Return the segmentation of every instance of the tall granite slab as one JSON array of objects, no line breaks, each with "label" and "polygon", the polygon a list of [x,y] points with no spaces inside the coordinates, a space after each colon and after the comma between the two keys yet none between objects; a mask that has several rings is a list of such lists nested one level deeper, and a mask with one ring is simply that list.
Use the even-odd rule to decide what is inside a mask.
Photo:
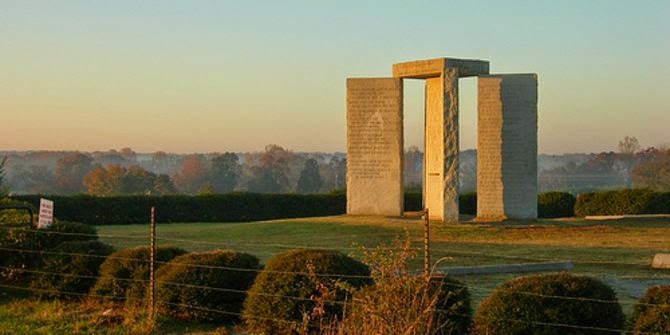
[{"label": "tall granite slab", "polygon": [[393,76],[397,78],[418,79],[424,79],[426,84],[425,93],[425,131],[423,201],[424,205],[429,211],[430,219],[446,222],[457,222],[459,214],[458,207],[458,170],[459,136],[458,113],[458,78],[489,74],[489,61],[448,58],[435,58],[394,64],[392,68]]},{"label": "tall granite slab", "polygon": [[426,78],[425,94],[424,171],[424,206],[429,209],[430,219],[448,222],[458,222],[458,154],[459,150],[458,105],[458,76],[459,70],[455,68],[450,68],[442,71],[439,77]]},{"label": "tall granite slab", "polygon": [[481,75],[478,79],[477,177],[477,219],[482,220],[531,219],[537,218],[537,109],[538,95],[536,74]]},{"label": "tall granite slab", "polygon": [[347,214],[401,216],[403,212],[403,184],[402,180],[403,148],[403,89],[402,80],[397,78],[349,78],[347,82],[347,200]]}]

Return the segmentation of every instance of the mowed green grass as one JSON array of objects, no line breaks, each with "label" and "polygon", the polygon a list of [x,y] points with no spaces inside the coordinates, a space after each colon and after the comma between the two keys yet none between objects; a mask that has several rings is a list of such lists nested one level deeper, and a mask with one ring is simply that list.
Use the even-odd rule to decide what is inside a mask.
[{"label": "mowed green grass", "polygon": [[[670,271],[650,269],[649,263],[656,252],[668,252],[670,248],[670,219],[649,218],[608,221],[588,221],[577,219],[543,220],[515,222],[478,223],[468,221],[458,224],[431,223],[431,261],[441,260],[441,266],[464,266],[509,263],[529,263],[543,261],[572,261],[575,265],[574,273],[594,276],[613,284],[626,311],[630,311],[637,295],[647,286],[670,283]],[[361,249],[392,244],[394,240],[409,235],[418,256],[410,266],[418,270],[422,267],[424,226],[423,220],[359,216],[334,216],[246,223],[192,223],[158,224],[157,229],[157,240],[160,245],[178,246],[191,251],[204,251],[219,248],[251,253],[264,261],[278,253],[300,247],[337,249],[359,258]],[[147,245],[149,240],[149,225],[144,225],[98,226],[98,231],[104,241],[118,248]],[[468,284],[476,305],[499,284],[520,274],[465,276],[459,278]]]},{"label": "mowed green grass", "polygon": [[[522,222],[487,223],[465,222],[455,225],[431,223],[431,260],[440,260],[442,266],[455,266],[546,261],[571,261],[575,263],[574,273],[597,277],[614,286],[625,312],[629,314],[638,294],[650,285],[670,284],[670,271],[650,269],[649,263],[656,252],[668,252],[670,248],[670,219],[634,219],[611,221],[587,221],[575,219],[525,221]],[[393,241],[409,236],[416,251],[416,257],[410,266],[420,271],[422,265],[424,226],[420,219],[334,216],[245,223],[186,223],[158,224],[157,229],[158,246],[178,246],[191,251],[204,251],[216,249],[230,249],[255,255],[264,262],[272,256],[293,248],[323,248],[340,250],[357,258],[361,258],[361,249],[393,245]],[[18,300],[5,296],[0,298],[0,334],[7,330],[19,330],[11,333],[126,333],[136,331],[138,327],[129,322],[107,324],[101,314],[107,307],[76,303],[40,301],[31,298]],[[147,246],[149,242],[149,225],[115,225],[97,227],[102,240],[120,249],[137,246]],[[469,286],[475,308],[500,283],[523,274],[499,274],[458,277]],[[177,324],[169,322],[160,326],[161,330],[170,333],[194,333],[215,330],[218,325]]]},{"label": "mowed green grass", "polygon": [[[645,219],[606,221],[564,220],[541,220],[529,222],[481,223],[467,222],[452,225],[431,222],[431,253],[432,257],[451,256],[444,264],[465,265],[508,263],[538,260],[570,260],[581,263],[588,262],[609,262],[632,263],[646,268],[654,253],[666,251],[670,248],[670,219]],[[202,251],[220,248],[246,252],[256,255],[263,261],[276,254],[291,248],[331,248],[338,249],[356,256],[360,248],[387,245],[408,234],[417,248],[422,247],[424,232],[423,220],[415,219],[334,216],[326,217],[243,223],[182,223],[158,224],[156,231],[158,245],[179,246],[192,251]],[[149,225],[113,225],[97,227],[102,240],[118,248],[149,245]]]}]

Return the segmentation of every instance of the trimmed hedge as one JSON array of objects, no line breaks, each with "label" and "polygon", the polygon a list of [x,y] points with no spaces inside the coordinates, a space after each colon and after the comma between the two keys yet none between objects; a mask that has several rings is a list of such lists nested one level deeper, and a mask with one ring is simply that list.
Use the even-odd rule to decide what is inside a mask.
[{"label": "trimmed hedge", "polygon": [[[611,331],[597,330],[593,328],[623,329],[625,320],[623,313],[612,288],[596,279],[571,275],[567,273],[552,274],[521,277],[508,281],[497,288],[480,305],[475,316],[473,334],[503,335],[526,334],[560,335],[565,334],[611,334]],[[574,326],[570,328],[547,325],[542,323],[566,324]]]},{"label": "trimmed hedge", "polygon": [[666,334],[670,333],[670,286],[658,286],[649,288],[635,306],[633,312],[631,320],[631,331],[635,334]]},{"label": "trimmed hedge", "polygon": [[[258,258],[248,254],[222,250],[216,250],[211,252],[193,253],[185,254],[177,257],[160,268],[156,274],[157,280],[156,292],[159,313],[168,315],[178,319],[200,321],[221,321],[238,319],[236,314],[240,312],[247,290],[252,284],[260,267]],[[222,314],[214,311],[225,311],[232,314]]]},{"label": "trimmed hedge", "polygon": [[[405,193],[404,198],[404,210],[407,211],[419,211],[423,210],[422,199],[422,194],[420,193]],[[346,203],[346,199],[345,197],[345,201]]]},{"label": "trimmed hedge", "polygon": [[[85,195],[65,196],[55,195],[46,197],[54,201],[54,216],[62,220],[81,222],[93,225],[122,224],[140,224],[149,222],[149,213],[152,206],[156,207],[156,221],[163,222],[241,222],[289,218],[336,215],[344,214],[346,210],[346,197],[345,193],[321,194],[269,194],[247,193],[230,193],[213,195],[195,196],[184,195],[99,197]],[[461,213],[474,215],[476,211],[476,192],[460,195]],[[422,195],[418,193],[406,193],[404,197],[404,207],[406,211],[422,211]],[[40,195],[20,195],[11,198],[22,201],[38,207]]]},{"label": "trimmed hedge", "polygon": [[459,197],[459,210],[460,214],[475,215],[477,214],[477,192],[471,192],[469,193],[461,194]]},{"label": "trimmed hedge", "polygon": [[20,270],[23,269],[35,271],[41,267],[44,257],[39,255],[36,251],[51,251],[61,244],[67,242],[97,240],[98,238],[97,233],[94,227],[72,222],[57,221],[50,227],[46,229],[38,229],[32,226],[7,229],[0,237],[0,248],[14,249],[12,250],[4,250],[0,249],[0,265],[4,267],[0,272],[0,281],[7,282],[22,282],[30,278],[30,273],[25,271]]},{"label": "trimmed hedge", "polygon": [[31,288],[43,290],[40,295],[49,297],[74,299],[86,294],[95,283],[101,265],[107,256],[114,251],[112,247],[97,240],[90,240],[86,241],[74,241],[64,242],[52,250],[64,254],[52,254],[46,256],[40,269],[41,273],[34,274],[30,284]]},{"label": "trimmed hedge", "polygon": [[[459,211],[461,214],[476,215],[477,201],[476,192],[472,192],[459,195]],[[422,197],[422,193],[405,193],[404,200],[404,211],[419,211],[423,210]]]},{"label": "trimmed hedge", "polygon": [[[150,251],[149,247],[136,247],[118,251],[110,255],[100,267],[100,277],[91,290],[91,294],[99,296],[115,296],[126,297],[125,304],[137,304],[143,302],[148,288]],[[173,247],[157,247],[156,252],[157,268],[161,268],[164,262],[168,262],[176,257],[186,253],[184,249]]]},{"label": "trimmed hedge", "polygon": [[[55,216],[61,220],[80,222],[94,225],[117,224],[135,224],[148,222],[150,207],[156,206],[158,222],[241,222],[288,218],[337,215],[344,214],[346,209],[346,195],[342,193],[300,195],[302,194],[276,194],[230,193],[226,194],[199,196],[180,195],[99,197],[83,195],[69,196],[49,196],[55,203]],[[670,213],[670,192],[663,193],[636,189],[582,194],[577,197],[573,214],[570,210],[572,196],[566,193],[553,192],[543,193],[538,196],[538,217],[552,217],[619,214],[651,214]],[[476,193],[467,193],[459,196],[459,209],[462,214],[476,215],[477,200]],[[420,193],[406,193],[404,200],[405,211],[418,211],[422,209],[422,197]],[[24,201],[34,206],[39,206],[40,195],[13,196],[14,201]]]},{"label": "trimmed hedge", "polygon": [[603,192],[581,194],[577,197],[575,207],[575,213],[577,216],[598,215],[648,214],[670,214],[670,192],[657,192],[646,189],[626,189]]},{"label": "trimmed hedge", "polygon": [[[569,193],[563,192],[547,192],[538,195],[538,217],[543,218],[547,218],[570,217],[574,216],[575,197]],[[477,215],[477,192],[471,192],[459,195],[459,210],[460,214]],[[421,210],[421,194],[407,194],[405,200],[405,210]],[[408,203],[408,197],[412,197],[413,201]],[[412,209],[408,209],[408,204],[413,205]],[[418,200],[418,205],[414,204]]]},{"label": "trimmed hedge", "polygon": [[[240,222],[275,219],[335,215],[346,213],[346,197],[342,194],[313,194],[309,195],[291,194],[273,194],[231,193],[202,196],[173,195],[159,196],[134,196],[100,197],[83,195],[69,196],[48,196],[55,202],[54,211],[55,217],[64,220],[81,222],[95,225],[148,223],[151,206],[156,206],[156,218],[158,222]],[[39,195],[15,196],[15,199],[27,201],[32,204],[39,204]]]},{"label": "trimmed hedge", "polygon": [[546,192],[538,195],[538,217],[544,218],[574,217],[574,209],[576,198],[572,194],[565,192]]},{"label": "trimmed hedge", "polygon": [[[340,252],[327,250],[314,250],[296,249],[279,254],[268,260],[265,269],[259,274],[249,292],[244,304],[242,315],[247,331],[252,334],[289,333],[299,327],[303,319],[303,313],[310,313],[315,305],[310,299],[311,296],[319,296],[316,283],[307,275],[309,262],[313,265],[313,273],[337,275],[343,276],[320,277],[320,280],[327,281],[338,279],[354,287],[360,287],[371,283],[369,268],[364,264]],[[325,307],[326,319],[334,315],[341,316],[342,310],[341,305],[329,303]],[[337,300],[343,300],[342,292],[338,291]],[[353,278],[348,276],[365,276],[361,278]],[[278,323],[272,319],[284,320]]]}]

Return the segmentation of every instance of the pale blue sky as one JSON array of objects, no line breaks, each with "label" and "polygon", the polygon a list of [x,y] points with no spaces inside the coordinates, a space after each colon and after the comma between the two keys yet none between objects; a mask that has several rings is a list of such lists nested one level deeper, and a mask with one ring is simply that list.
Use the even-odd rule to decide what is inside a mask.
[{"label": "pale blue sky", "polygon": [[[670,1],[362,1],[16,1],[0,0],[0,150],[53,149],[105,150],[127,146],[139,151],[205,152],[258,150],[270,142],[298,151],[344,151],[345,139],[345,78],[357,76],[389,76],[391,63],[444,56],[490,60],[492,73],[536,72],[540,81],[540,151],[548,153],[612,150],[624,135],[636,136],[644,147],[670,142],[670,61]],[[461,148],[473,148],[476,140],[476,79],[461,80]],[[421,145],[421,82],[407,82],[406,87],[406,144]]]}]

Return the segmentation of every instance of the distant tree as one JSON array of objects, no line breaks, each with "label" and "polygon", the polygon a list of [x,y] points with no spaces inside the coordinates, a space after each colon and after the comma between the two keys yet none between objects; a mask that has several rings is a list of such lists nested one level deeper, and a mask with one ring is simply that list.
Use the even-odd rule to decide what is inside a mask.
[{"label": "distant tree", "polygon": [[217,194],[216,193],[214,189],[210,183],[205,183],[200,189],[197,194],[197,195],[201,196],[205,196]]},{"label": "distant tree", "polygon": [[319,173],[319,167],[318,163],[315,159],[311,158],[305,161],[303,169],[300,174],[297,185],[297,192],[302,193],[316,193],[320,190],[323,183],[322,179]]},{"label": "distant tree", "polygon": [[161,151],[156,151],[152,156],[152,161],[151,159],[152,167],[153,171],[158,173],[160,174],[164,174],[168,173],[168,156],[165,152]]},{"label": "distant tree", "polygon": [[260,157],[260,166],[269,172],[280,188],[279,192],[286,192],[291,188],[289,182],[288,176],[290,172],[288,165],[290,160],[292,159],[293,153],[279,146],[273,144],[265,146],[265,150]]},{"label": "distant tree", "polygon": [[184,157],[180,163],[177,172],[173,177],[174,184],[182,191],[191,194],[196,194],[206,182],[208,172],[204,156],[199,154],[192,154]]},{"label": "distant tree", "polygon": [[542,171],[539,175],[539,180],[541,187],[541,191],[567,191],[573,193],[589,192],[598,190],[628,187],[629,183],[627,164],[626,160],[622,157],[623,155],[613,152],[603,152],[598,154],[594,154],[585,162],[581,164],[570,162],[566,165]]},{"label": "distant tree", "polygon": [[69,154],[62,158],[57,160],[55,170],[57,191],[60,193],[69,194],[84,192],[83,177],[93,169],[92,159],[87,155],[77,152]]},{"label": "distant tree", "polygon": [[115,195],[120,192],[123,175],[125,169],[118,165],[110,165],[106,168],[98,166],[84,177],[83,182],[86,189],[86,193],[93,195]]},{"label": "distant tree", "polygon": [[257,166],[251,168],[252,173],[252,177],[249,181],[247,187],[250,192],[263,193],[276,193],[280,192],[280,186],[269,171]]},{"label": "distant tree", "polygon": [[154,193],[159,195],[172,194],[177,193],[177,189],[168,175],[163,174],[159,174],[154,181]]},{"label": "distant tree", "polygon": [[333,157],[330,161],[328,165],[329,165],[334,174],[334,190],[344,190],[346,183],[346,158]]},{"label": "distant tree", "polygon": [[122,155],[120,156],[122,156],[133,161],[137,160],[136,159],[136,154],[131,148],[127,147],[123,148],[118,152]]},{"label": "distant tree", "polygon": [[97,164],[103,166],[114,165],[129,166],[134,163],[134,157],[132,161],[128,159],[115,150],[111,150],[106,152],[95,152],[93,155],[93,160],[94,164]]},{"label": "distant tree", "polygon": [[128,168],[118,165],[110,165],[105,168],[98,166],[84,177],[84,183],[88,194],[104,196],[144,194],[165,194],[174,193],[175,189],[167,175],[157,175],[147,171],[141,167],[136,165]]},{"label": "distant tree", "polygon": [[156,175],[148,171],[138,165],[133,165],[126,170],[125,173],[124,178],[122,178],[121,189],[121,194],[138,194],[155,193],[154,187],[155,183]]},{"label": "distant tree", "polygon": [[0,160],[0,196],[3,196],[9,193],[9,192],[4,184],[5,172],[5,166],[7,161],[7,157],[6,156],[1,159]]},{"label": "distant tree", "polygon": [[258,165],[250,167],[252,176],[247,185],[248,189],[253,192],[268,193],[274,193],[287,192],[291,189],[289,179],[290,170],[288,164],[294,155],[290,152],[277,145],[268,145],[258,158]]},{"label": "distant tree", "polygon": [[40,193],[45,194],[50,194],[56,192],[55,185],[55,174],[44,165],[30,165],[27,169],[22,165],[15,165],[12,172],[13,178],[11,178],[12,182],[12,189],[25,193],[34,194]]},{"label": "distant tree", "polygon": [[459,191],[463,193],[471,192],[475,192],[477,188],[477,169],[476,150],[465,150],[460,152],[459,157]]},{"label": "distant tree", "polygon": [[404,163],[403,180],[407,190],[421,191],[422,182],[423,176],[423,152],[420,151],[418,147],[414,146],[410,146],[405,152],[404,157]]},{"label": "distant tree", "polygon": [[217,193],[225,193],[233,191],[237,185],[241,172],[241,168],[238,157],[235,153],[227,152],[222,155],[219,155],[213,158],[211,164],[212,164],[210,176],[210,179],[212,190]]},{"label": "distant tree", "polygon": [[635,153],[640,150],[640,145],[637,138],[633,137],[626,136],[620,141],[619,142],[618,147],[620,153],[628,155],[631,155]]},{"label": "distant tree", "polygon": [[634,158],[635,160],[634,154],[641,149],[638,141],[636,137],[625,136],[618,144],[619,150],[623,157],[622,158],[625,165],[625,171],[627,178],[627,187],[631,188],[632,184],[632,170],[634,163],[635,165]]},{"label": "distant tree", "polygon": [[632,170],[631,176],[634,186],[650,188],[655,190],[664,191],[670,191],[670,148],[664,148],[658,149],[650,148],[643,155],[644,157],[642,162],[634,167]]}]

